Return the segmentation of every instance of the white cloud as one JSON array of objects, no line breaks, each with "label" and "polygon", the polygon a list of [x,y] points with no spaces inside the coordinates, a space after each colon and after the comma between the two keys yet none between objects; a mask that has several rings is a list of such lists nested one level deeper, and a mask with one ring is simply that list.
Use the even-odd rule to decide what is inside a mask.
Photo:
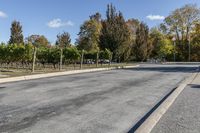
[{"label": "white cloud", "polygon": [[58,19],[54,19],[48,22],[47,25],[48,27],[53,28],[58,28],[66,26],[74,26],[74,23],[70,21],[62,21],[61,19],[57,18]]},{"label": "white cloud", "polygon": [[164,20],[166,18],[164,16],[158,15],[150,15],[146,16],[147,19],[154,20]]},{"label": "white cloud", "polygon": [[0,11],[0,17],[2,18],[6,18],[7,16],[7,14],[2,11]]}]

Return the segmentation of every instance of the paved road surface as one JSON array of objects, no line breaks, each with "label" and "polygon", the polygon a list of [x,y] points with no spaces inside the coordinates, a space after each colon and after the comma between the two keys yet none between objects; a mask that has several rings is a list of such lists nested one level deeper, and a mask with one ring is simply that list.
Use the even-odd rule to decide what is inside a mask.
[{"label": "paved road surface", "polygon": [[152,133],[200,133],[200,105],[199,107],[200,101],[200,76],[199,74],[192,84],[188,85],[179,96],[174,103],[169,109],[163,116],[159,122],[157,124],[152,131]]},{"label": "paved road surface", "polygon": [[101,72],[89,73],[75,75],[47,78],[35,80],[16,82],[12,83],[0,84],[0,132],[29,133],[80,133],[115,133],[126,132],[136,124],[155,104],[185,78],[190,75],[190,72],[196,69],[194,66],[179,66],[173,65],[169,66],[165,65],[145,65],[136,69],[113,70]]}]

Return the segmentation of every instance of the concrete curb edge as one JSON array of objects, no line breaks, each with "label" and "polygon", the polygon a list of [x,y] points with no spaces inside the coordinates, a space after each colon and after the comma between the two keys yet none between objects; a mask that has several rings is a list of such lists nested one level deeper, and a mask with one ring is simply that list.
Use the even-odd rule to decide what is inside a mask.
[{"label": "concrete curb edge", "polygon": [[179,95],[184,89],[185,87],[193,81],[198,74],[198,72],[193,73],[190,77],[189,77],[180,83],[179,85],[169,97],[154,111],[142,124],[136,131],[136,133],[150,133],[153,128],[154,128],[161,118],[169,108],[174,102]]},{"label": "concrete curb edge", "polygon": [[17,77],[5,78],[0,79],[0,84],[3,83],[13,82],[20,81],[29,80],[42,78],[53,77],[60,76],[69,75],[76,74],[87,73],[91,72],[106,71],[110,70],[119,69],[134,68],[139,67],[139,65],[134,65],[136,66],[128,66],[118,67],[102,68],[87,69],[81,70],[74,70],[70,71],[58,72],[53,73],[39,74],[33,75],[21,76]]}]

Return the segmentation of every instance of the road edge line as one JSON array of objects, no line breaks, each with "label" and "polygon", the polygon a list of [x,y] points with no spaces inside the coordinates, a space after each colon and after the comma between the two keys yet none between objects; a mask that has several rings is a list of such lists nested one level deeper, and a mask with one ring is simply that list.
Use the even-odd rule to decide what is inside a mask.
[{"label": "road edge line", "polygon": [[179,95],[184,89],[185,87],[193,81],[198,74],[198,72],[193,73],[190,77],[189,77],[180,83],[178,87],[174,90],[172,94],[167,97],[167,99],[165,99],[161,105],[149,116],[138,128],[135,132],[138,133],[150,133],[152,130],[154,128],[161,118],[169,108],[174,102]]}]

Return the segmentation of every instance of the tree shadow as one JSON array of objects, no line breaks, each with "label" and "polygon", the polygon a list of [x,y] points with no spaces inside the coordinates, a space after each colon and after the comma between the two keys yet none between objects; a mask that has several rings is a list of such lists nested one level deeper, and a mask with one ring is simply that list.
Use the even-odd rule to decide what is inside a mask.
[{"label": "tree shadow", "polygon": [[200,85],[198,84],[190,84],[187,86],[190,86],[192,88],[199,88],[200,90]]},{"label": "tree shadow", "polygon": [[3,89],[7,87],[5,87],[0,87],[0,89]]},{"label": "tree shadow", "polygon": [[170,92],[166,93],[168,94],[166,95],[152,108],[141,118],[138,122],[134,125],[133,126],[128,132],[128,133],[132,133],[136,132],[137,129],[143,124],[145,120],[147,120],[152,113],[167,99],[176,89],[177,88],[173,88]]},{"label": "tree shadow", "polygon": [[183,73],[189,73],[196,72],[198,68],[199,67],[193,66],[168,66],[170,67],[162,66],[155,66],[151,67],[146,67],[130,68],[124,70],[142,71],[151,71],[164,72],[168,72]]}]

